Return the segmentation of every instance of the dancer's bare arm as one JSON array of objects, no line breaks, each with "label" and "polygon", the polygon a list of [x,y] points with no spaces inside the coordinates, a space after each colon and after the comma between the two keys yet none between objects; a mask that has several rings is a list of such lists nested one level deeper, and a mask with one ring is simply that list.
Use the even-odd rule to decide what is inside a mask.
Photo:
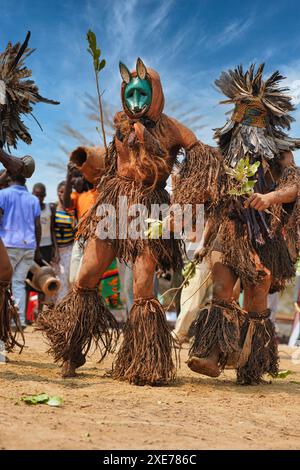
[{"label": "dancer's bare arm", "polygon": [[283,189],[279,189],[274,191],[267,194],[253,193],[247,200],[244,205],[246,208],[251,207],[259,211],[263,211],[274,205],[278,204],[282,204],[291,203],[295,201],[297,197],[298,191],[298,186],[295,184]]},{"label": "dancer's bare arm", "polygon": [[71,197],[72,189],[72,172],[74,168],[74,165],[71,163],[69,163],[67,169],[67,174],[65,188],[63,198],[63,203],[65,208],[68,209],[72,207],[72,201]]},{"label": "dancer's bare arm", "polygon": [[[298,191],[298,184],[293,184],[285,188],[278,189],[267,194],[254,193],[249,197],[245,203],[245,207],[252,207],[257,210],[263,211],[274,205],[281,204],[291,203],[295,201],[297,197]],[[281,159],[279,163],[282,169],[283,170],[287,168],[295,165],[293,155],[291,151],[286,151],[281,154]]]}]

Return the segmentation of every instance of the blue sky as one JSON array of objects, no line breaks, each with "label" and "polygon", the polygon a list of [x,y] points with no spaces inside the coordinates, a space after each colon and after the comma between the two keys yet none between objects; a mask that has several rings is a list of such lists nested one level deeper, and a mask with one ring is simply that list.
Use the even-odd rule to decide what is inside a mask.
[{"label": "blue sky", "polygon": [[198,138],[213,145],[213,128],[222,125],[225,121],[226,108],[217,103],[223,97],[213,88],[213,82],[223,70],[241,63],[247,66],[252,62],[266,62],[266,74],[278,68],[285,75],[299,109],[293,114],[297,121],[293,126],[291,135],[300,137],[300,2],[296,0],[271,0],[244,2],[229,0],[77,0],[0,0],[1,14],[0,42],[2,51],[9,40],[13,42],[24,40],[27,30],[32,32],[30,46],[37,49],[27,62],[33,70],[33,75],[42,95],[61,101],[60,107],[38,104],[34,113],[45,131],[40,131],[34,121],[25,119],[30,126],[33,142],[31,146],[20,144],[16,155],[31,154],[35,159],[38,167],[28,185],[30,189],[34,182],[41,181],[47,185],[49,201],[54,199],[58,182],[65,178],[63,172],[47,165],[49,161],[68,161],[60,146],[73,150],[78,143],[60,132],[65,123],[71,125],[97,144],[99,140],[94,123],[88,119],[84,93],[95,95],[95,87],[91,59],[87,52],[86,33],[89,28],[95,31],[107,65],[101,75],[101,89],[105,90],[104,97],[114,110],[120,108],[120,79],[118,69],[119,60],[123,61],[129,68],[133,68],[137,57],[141,57],[147,65],[155,69],[160,73],[166,97],[166,112],[172,115],[172,106],[177,103],[176,118],[180,120],[187,108],[195,108],[195,114],[202,115],[201,129],[197,129]]}]

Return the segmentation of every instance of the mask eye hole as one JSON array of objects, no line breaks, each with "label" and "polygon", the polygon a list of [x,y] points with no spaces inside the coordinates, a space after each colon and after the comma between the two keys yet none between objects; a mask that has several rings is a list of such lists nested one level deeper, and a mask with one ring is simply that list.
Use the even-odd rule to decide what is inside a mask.
[{"label": "mask eye hole", "polygon": [[142,91],[140,94],[141,94],[141,96],[145,97],[148,95],[146,93]]},{"label": "mask eye hole", "polygon": [[135,92],[131,91],[128,93],[128,97],[132,98],[134,93]]}]

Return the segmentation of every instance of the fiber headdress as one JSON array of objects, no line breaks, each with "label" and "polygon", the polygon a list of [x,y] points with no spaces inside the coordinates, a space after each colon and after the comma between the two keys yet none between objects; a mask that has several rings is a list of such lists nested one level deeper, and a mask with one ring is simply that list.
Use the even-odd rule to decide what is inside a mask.
[{"label": "fiber headdress", "polygon": [[42,97],[34,81],[27,79],[32,76],[32,71],[24,65],[25,59],[35,50],[27,48],[30,36],[30,32],[28,32],[25,40],[22,46],[19,42],[13,45],[9,42],[4,52],[0,54],[0,143],[2,147],[5,143],[9,147],[16,147],[18,139],[22,139],[25,143],[30,144],[32,140],[28,129],[21,119],[22,115],[31,114],[32,116],[33,105],[39,102],[54,104],[59,104],[59,102]]},{"label": "fiber headdress", "polygon": [[216,129],[215,136],[226,160],[233,165],[248,152],[254,155],[260,155],[269,160],[277,156],[284,150],[293,150],[300,147],[300,139],[291,139],[283,130],[289,130],[294,118],[289,114],[295,109],[292,103],[292,98],[287,93],[289,89],[280,87],[280,82],[285,78],[277,71],[264,81],[263,78],[264,64],[260,64],[255,72],[255,66],[253,63],[245,73],[241,65],[234,69],[222,73],[219,79],[215,81],[217,88],[225,94],[229,99],[220,103],[233,103],[235,108],[231,118],[223,128]]}]

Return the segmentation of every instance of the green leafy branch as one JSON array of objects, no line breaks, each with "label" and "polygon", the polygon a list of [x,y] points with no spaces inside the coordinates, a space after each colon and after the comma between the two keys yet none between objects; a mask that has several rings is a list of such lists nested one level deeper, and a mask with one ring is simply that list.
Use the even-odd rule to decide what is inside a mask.
[{"label": "green leafy branch", "polygon": [[[103,58],[100,62],[101,51],[99,47],[97,47],[97,41],[95,33],[93,31],[89,30],[87,34],[87,39],[89,46],[87,50],[91,55],[93,59],[93,64],[95,76],[97,91],[99,106],[100,118],[103,140],[104,146],[107,152],[107,146],[105,133],[104,124],[103,110],[100,90],[99,79],[99,75],[101,70],[105,68],[106,62]],[[98,127],[97,130],[98,132]]]},{"label": "green leafy branch", "polygon": [[147,238],[152,239],[157,239],[162,237],[165,224],[164,220],[162,220],[149,218],[144,221],[148,223],[148,229],[146,229],[144,233]]},{"label": "green leafy branch", "polygon": [[244,159],[240,159],[235,168],[226,167],[226,173],[234,179],[237,183],[235,188],[231,189],[228,193],[233,196],[238,196],[249,195],[253,193],[254,187],[257,181],[256,179],[248,179],[254,177],[260,165],[260,162],[256,162],[250,165],[249,156]]},{"label": "green leafy branch", "polygon": [[189,285],[189,281],[195,276],[196,272],[196,267],[198,263],[199,265],[199,260],[197,259],[193,259],[187,263],[182,271],[182,273],[184,280],[182,285],[183,287],[187,287]]}]

